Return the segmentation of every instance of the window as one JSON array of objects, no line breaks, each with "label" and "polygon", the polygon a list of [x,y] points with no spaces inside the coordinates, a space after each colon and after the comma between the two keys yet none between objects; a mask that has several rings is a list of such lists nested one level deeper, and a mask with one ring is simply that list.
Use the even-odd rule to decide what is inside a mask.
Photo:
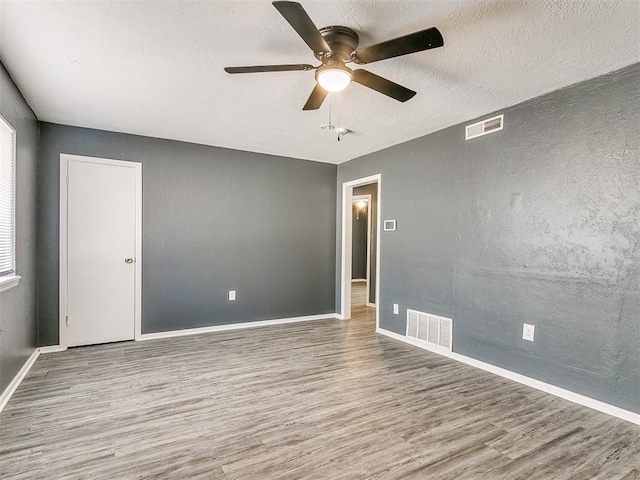
[{"label": "window", "polygon": [[16,285],[19,279],[15,274],[15,182],[16,132],[0,115],[0,291]]}]

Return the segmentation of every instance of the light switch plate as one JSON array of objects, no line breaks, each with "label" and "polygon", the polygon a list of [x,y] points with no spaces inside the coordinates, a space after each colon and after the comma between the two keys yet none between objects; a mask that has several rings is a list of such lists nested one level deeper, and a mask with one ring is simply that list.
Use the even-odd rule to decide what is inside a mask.
[{"label": "light switch plate", "polygon": [[394,303],[393,306],[393,313],[396,315],[400,314],[399,313],[399,305]]},{"label": "light switch plate", "polygon": [[396,220],[384,220],[383,225],[384,232],[385,231],[396,231]]},{"label": "light switch plate", "polygon": [[523,326],[523,334],[522,338],[529,341],[533,342],[534,340],[535,326],[533,325],[528,324],[524,323]]},{"label": "light switch plate", "polygon": [[235,301],[236,299],[236,291],[234,290],[229,290],[228,295],[229,302],[230,301]]}]

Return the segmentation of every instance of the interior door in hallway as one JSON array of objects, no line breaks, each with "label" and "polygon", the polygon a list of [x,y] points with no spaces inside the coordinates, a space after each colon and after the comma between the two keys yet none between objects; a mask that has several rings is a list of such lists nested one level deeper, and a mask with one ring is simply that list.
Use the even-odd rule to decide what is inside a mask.
[{"label": "interior door in hallway", "polygon": [[64,321],[66,328],[66,346],[86,345],[133,339],[135,330],[136,271],[139,267],[136,257],[136,212],[138,169],[142,165],[137,163],[77,157],[69,157],[67,166],[67,317]]}]

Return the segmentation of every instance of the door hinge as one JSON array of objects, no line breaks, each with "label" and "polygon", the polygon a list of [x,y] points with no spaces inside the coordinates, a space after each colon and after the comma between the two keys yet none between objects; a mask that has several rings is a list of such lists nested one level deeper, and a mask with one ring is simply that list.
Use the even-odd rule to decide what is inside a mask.
[{"label": "door hinge", "polygon": [[69,324],[69,317],[67,314],[66,319],[66,325],[68,328]]}]

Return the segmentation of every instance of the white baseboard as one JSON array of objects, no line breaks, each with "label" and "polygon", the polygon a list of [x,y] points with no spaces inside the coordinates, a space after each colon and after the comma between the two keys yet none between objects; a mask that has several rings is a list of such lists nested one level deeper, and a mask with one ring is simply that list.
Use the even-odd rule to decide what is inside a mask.
[{"label": "white baseboard", "polygon": [[444,351],[440,349],[436,350],[423,342],[380,328],[375,331],[383,335],[438,354],[517,382],[573,402],[633,423],[640,425],[640,414],[626,410],[592,398],[522,375],[454,352]]},{"label": "white baseboard", "polygon": [[41,354],[45,354],[61,352],[67,350],[67,348],[59,345],[53,345],[49,346],[39,347],[40,353]]},{"label": "white baseboard", "polygon": [[367,303],[366,304],[367,307],[371,307],[376,308],[376,304],[374,303],[369,303],[371,302]]},{"label": "white baseboard", "polygon": [[11,382],[0,396],[0,413],[3,410],[18,387],[24,379],[39,356],[40,354],[40,349],[36,348],[17,374]]},{"label": "white baseboard", "polygon": [[335,318],[338,320],[345,320],[345,316],[341,314],[335,314]]},{"label": "white baseboard", "polygon": [[352,279],[352,283],[358,283],[365,282],[367,281],[366,277],[365,279]]},{"label": "white baseboard", "polygon": [[324,314],[276,319],[239,323],[218,325],[212,326],[152,333],[142,334],[135,340],[140,341],[183,336],[232,330],[234,330],[292,323],[330,319],[336,319],[337,315],[333,313]]}]

